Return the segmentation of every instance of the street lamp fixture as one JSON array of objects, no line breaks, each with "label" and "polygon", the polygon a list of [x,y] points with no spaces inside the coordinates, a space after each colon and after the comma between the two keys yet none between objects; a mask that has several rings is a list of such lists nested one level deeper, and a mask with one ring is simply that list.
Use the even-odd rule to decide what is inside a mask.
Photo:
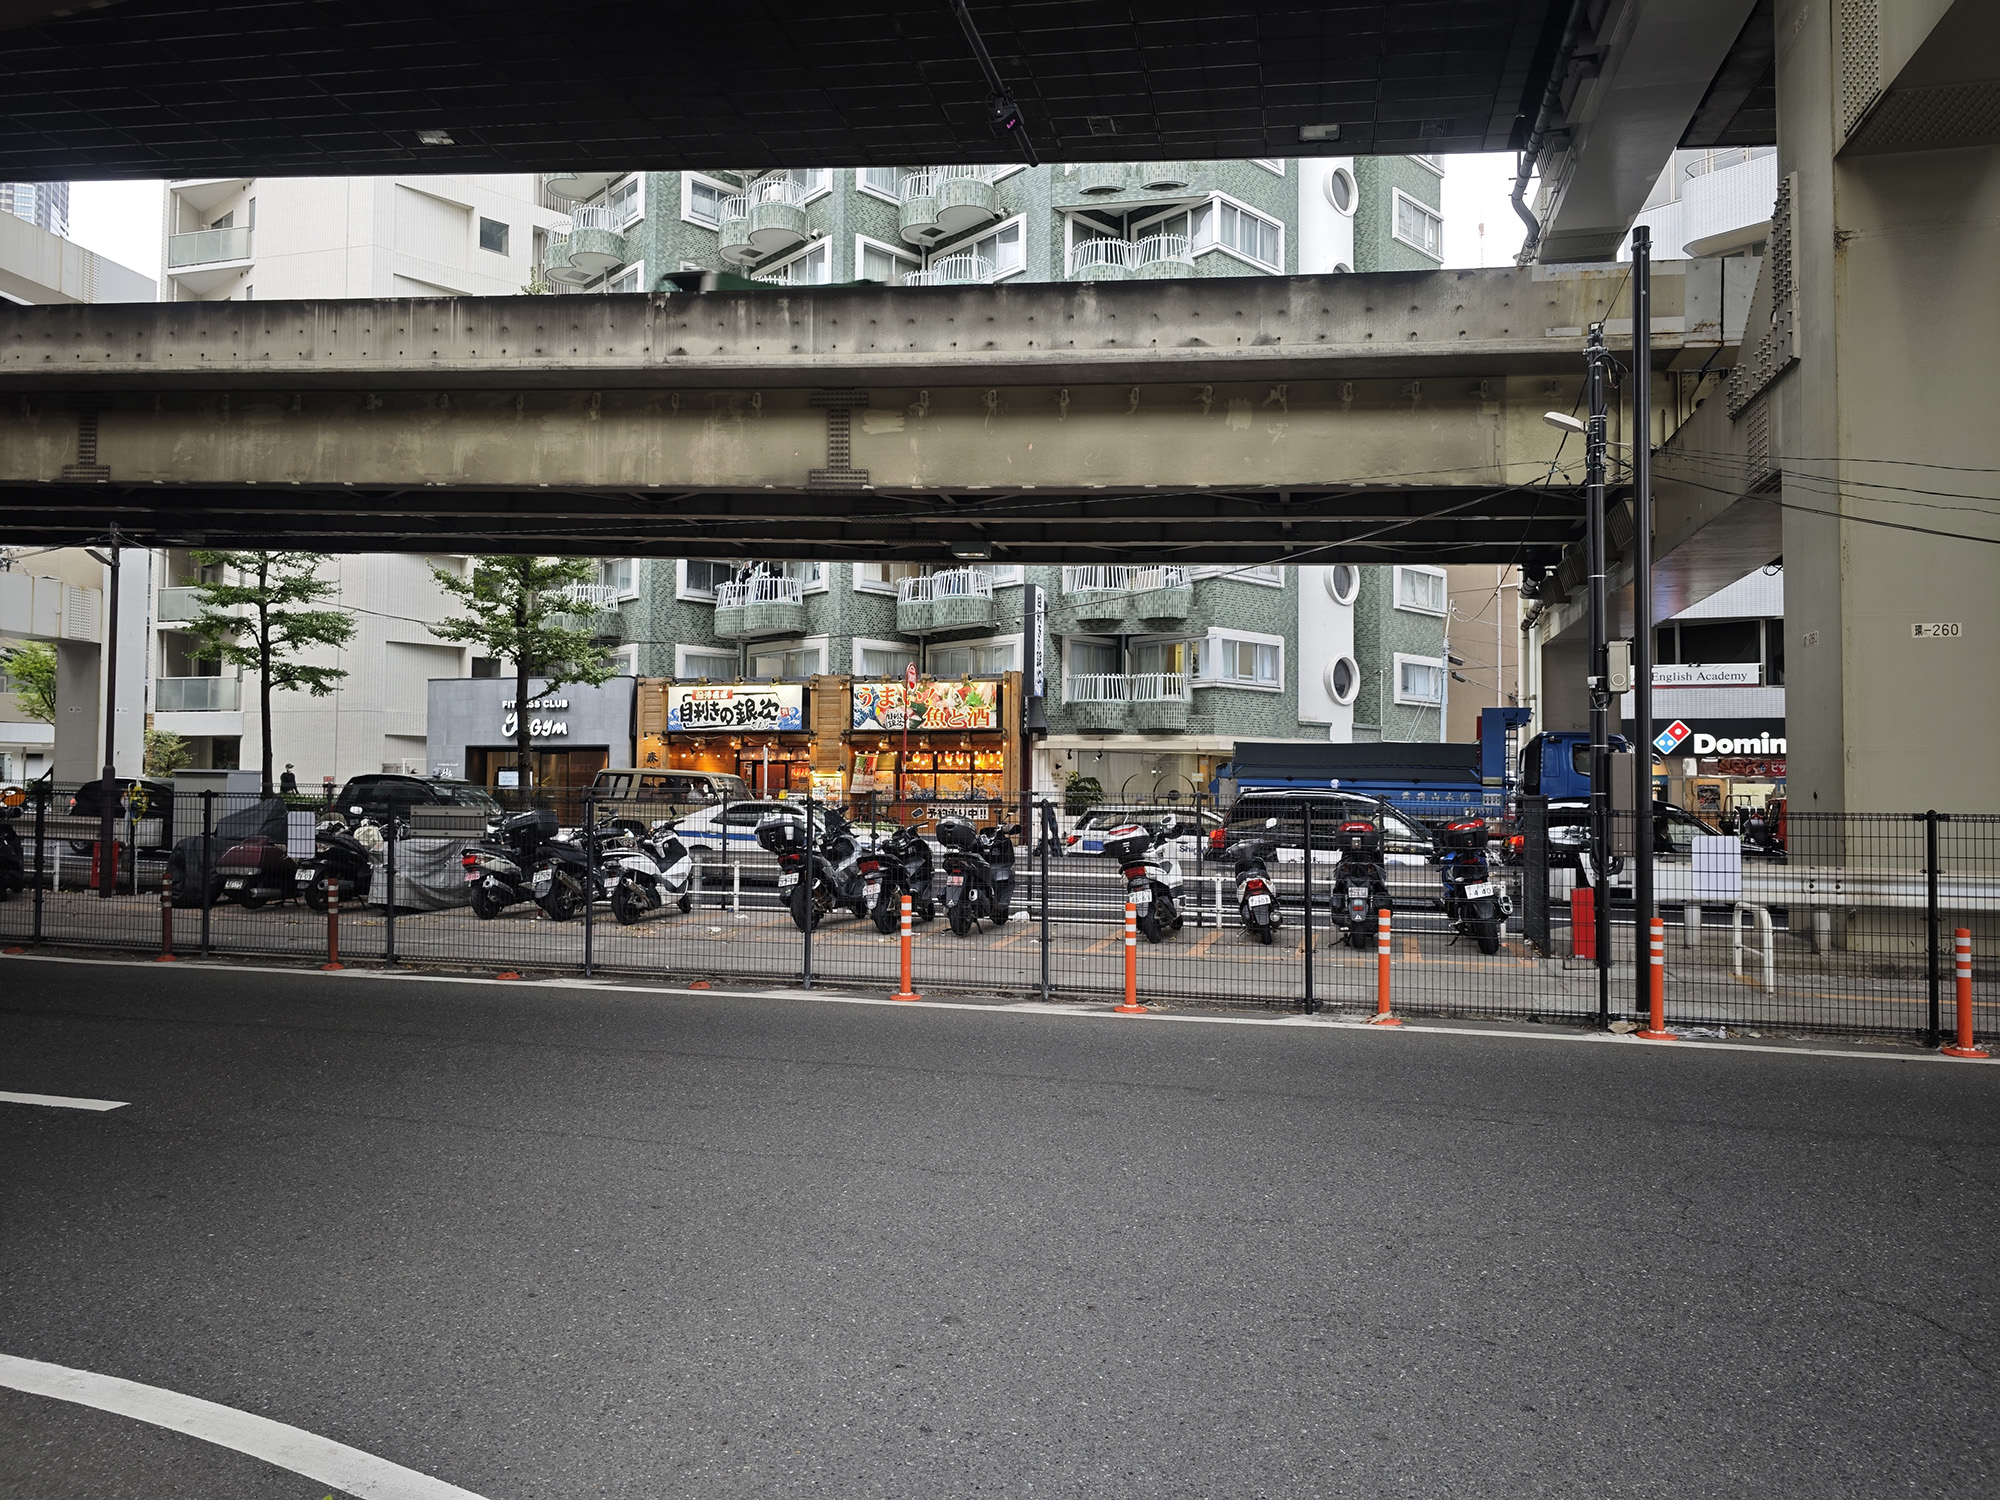
[{"label": "street lamp fixture", "polygon": [[1587,427],[1585,422],[1569,414],[1553,411],[1543,413],[1542,421],[1548,426],[1562,432],[1579,436],[1587,436]]}]

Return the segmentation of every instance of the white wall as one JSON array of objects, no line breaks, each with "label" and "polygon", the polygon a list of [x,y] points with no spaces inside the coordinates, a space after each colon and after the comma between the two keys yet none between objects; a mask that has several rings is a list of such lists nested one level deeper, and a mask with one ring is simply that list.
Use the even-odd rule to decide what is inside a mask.
[{"label": "white wall", "polygon": [[1336,168],[1352,174],[1353,158],[1300,158],[1293,161],[1298,191],[1298,272],[1305,275],[1330,272],[1342,264],[1352,269],[1354,258],[1353,202],[1346,214],[1336,209],[1328,193],[1328,183]]},{"label": "white wall", "polygon": [[1354,707],[1335,702],[1327,682],[1328,669],[1337,659],[1354,655],[1353,605],[1337,603],[1328,585],[1331,567],[1305,565],[1299,566],[1299,630],[1296,668],[1298,684],[1298,718],[1302,727],[1325,724],[1329,741],[1347,743],[1353,739]]}]

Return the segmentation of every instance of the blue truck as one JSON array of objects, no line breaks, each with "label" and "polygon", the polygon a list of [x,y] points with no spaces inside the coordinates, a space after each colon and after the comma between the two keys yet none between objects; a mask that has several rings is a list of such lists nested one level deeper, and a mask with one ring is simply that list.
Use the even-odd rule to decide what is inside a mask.
[{"label": "blue truck", "polygon": [[[1489,708],[1479,714],[1479,739],[1473,743],[1380,741],[1359,743],[1237,742],[1232,759],[1217,776],[1240,792],[1256,789],[1337,789],[1377,798],[1418,821],[1433,825],[1457,817],[1482,816],[1494,821],[1510,818],[1518,794],[1540,794],[1553,800],[1589,798],[1589,735],[1580,731],[1550,731],[1519,743],[1531,714],[1522,708]],[[1615,752],[1630,748],[1622,737],[1612,735],[1608,743]]]}]

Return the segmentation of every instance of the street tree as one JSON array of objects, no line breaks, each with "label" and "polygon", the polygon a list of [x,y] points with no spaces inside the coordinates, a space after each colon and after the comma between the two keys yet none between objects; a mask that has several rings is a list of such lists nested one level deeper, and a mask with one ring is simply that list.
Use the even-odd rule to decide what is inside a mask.
[{"label": "street tree", "polygon": [[[577,586],[590,583],[597,566],[587,559],[504,555],[474,557],[469,576],[433,567],[438,582],[462,607],[462,612],[429,627],[439,639],[477,646],[490,656],[512,662],[515,670],[513,730],[519,786],[526,788],[531,783],[531,720],[527,705],[535,696],[545,697],[566,684],[598,685],[616,674],[616,667],[585,625],[576,623],[590,612],[579,600]],[[530,693],[530,678],[542,680],[539,693]]]},{"label": "street tree", "polygon": [[192,557],[203,569],[219,567],[238,581],[197,584],[200,611],[189,626],[201,642],[200,655],[257,672],[259,686],[262,795],[274,795],[271,699],[275,691],[304,691],[316,697],[327,696],[348,673],[341,668],[310,663],[302,659],[307,652],[346,645],[358,628],[351,614],[324,606],[335,594],[335,585],[318,574],[321,554],[299,552],[199,550]]},{"label": "street tree", "polygon": [[55,721],[57,670],[57,651],[53,644],[46,642],[27,642],[15,646],[0,656],[0,671],[9,681],[21,711],[31,718],[53,725]]}]

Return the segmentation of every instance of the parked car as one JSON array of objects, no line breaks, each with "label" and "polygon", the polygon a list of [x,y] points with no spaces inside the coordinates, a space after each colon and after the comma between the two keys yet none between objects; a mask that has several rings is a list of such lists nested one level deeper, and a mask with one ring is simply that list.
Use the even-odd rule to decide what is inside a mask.
[{"label": "parked car", "polygon": [[1066,855],[1102,855],[1105,835],[1109,829],[1130,824],[1153,825],[1171,813],[1178,819],[1179,831],[1160,851],[1182,860],[1195,860],[1198,845],[1223,828],[1223,817],[1215,811],[1163,805],[1100,804],[1086,809],[1063,840],[1061,852]]},{"label": "parked car", "polygon": [[380,824],[392,819],[407,823],[411,808],[418,805],[472,807],[484,810],[495,821],[505,813],[485,788],[467,781],[393,773],[352,776],[333,800],[332,811],[351,820],[357,818]]},{"label": "parked car", "polygon": [[[1548,807],[1549,843],[1549,864],[1551,868],[1577,868],[1589,842],[1590,810],[1588,800],[1553,800]],[[1695,836],[1714,836],[1721,831],[1683,808],[1661,801],[1654,802],[1654,851],[1656,856],[1691,855]],[[1521,863],[1524,857],[1525,835],[1515,832],[1506,841],[1502,861],[1513,866]],[[1618,875],[1622,863],[1614,856],[1613,875]]]},{"label": "parked car", "polygon": [[[757,850],[760,844],[754,832],[759,821],[778,814],[804,818],[806,802],[802,799],[744,799],[703,807],[674,821],[675,830],[689,849],[709,852]],[[885,838],[895,832],[900,825],[883,817],[873,822],[857,817],[848,824],[865,845],[877,834]]]},{"label": "parked car", "polygon": [[1223,854],[1239,842],[1251,839],[1271,841],[1281,862],[1298,860],[1305,846],[1306,810],[1311,807],[1314,862],[1331,863],[1337,858],[1335,832],[1341,822],[1364,819],[1375,822],[1383,829],[1383,853],[1389,865],[1424,865],[1436,862],[1436,842],[1429,830],[1378,799],[1354,793],[1287,788],[1246,790],[1228,809],[1222,829],[1210,834],[1210,857]]},{"label": "parked car", "polygon": [[751,797],[748,786],[741,777],[727,773],[647,767],[612,767],[599,770],[590,787],[597,816],[631,826],[634,832],[643,832],[661,820],[680,818],[703,808]]},{"label": "parked car", "polygon": [[[117,780],[118,803],[113,810],[116,837],[122,842],[124,820],[129,812],[136,823],[149,823],[158,819],[157,831],[143,836],[136,847],[143,850],[164,850],[172,846],[174,788],[171,782],[141,778]],[[64,811],[71,817],[96,818],[101,816],[104,783],[99,779],[82,784],[70,798]],[[88,856],[94,844],[92,839],[73,839],[68,843],[72,853]]]}]

